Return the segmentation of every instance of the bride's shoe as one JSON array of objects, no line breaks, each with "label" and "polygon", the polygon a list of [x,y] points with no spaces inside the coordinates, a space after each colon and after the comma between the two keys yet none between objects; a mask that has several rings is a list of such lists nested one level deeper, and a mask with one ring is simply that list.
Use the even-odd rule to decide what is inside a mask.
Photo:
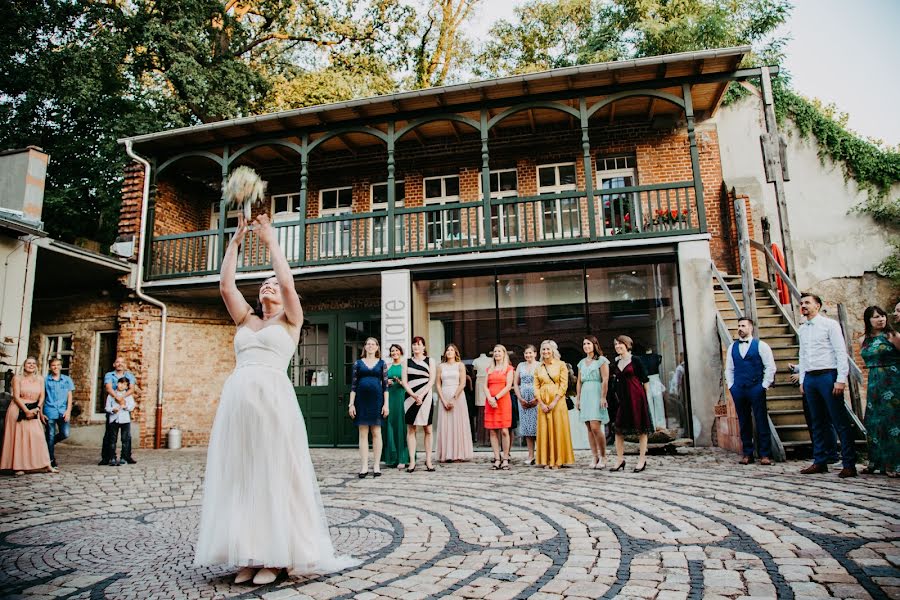
[{"label": "bride's shoe", "polygon": [[240,584],[244,583],[253,579],[256,573],[257,569],[250,567],[244,567],[239,570],[234,580],[234,584]]},{"label": "bride's shoe", "polygon": [[261,568],[253,578],[253,583],[256,585],[262,585],[269,584],[275,581],[281,569],[269,568]]}]

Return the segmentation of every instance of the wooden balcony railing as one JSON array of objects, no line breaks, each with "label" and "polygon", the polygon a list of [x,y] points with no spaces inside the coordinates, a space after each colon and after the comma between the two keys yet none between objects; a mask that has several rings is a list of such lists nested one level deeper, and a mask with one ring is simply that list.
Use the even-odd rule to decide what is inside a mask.
[{"label": "wooden balcony railing", "polygon": [[[674,183],[596,190],[590,207],[585,191],[573,191],[527,197],[510,197],[490,200],[489,236],[485,235],[484,203],[479,201],[397,208],[391,218],[386,211],[345,214],[308,219],[276,219],[275,226],[279,242],[292,266],[333,264],[357,261],[374,261],[416,256],[435,256],[478,251],[503,250],[616,239],[628,239],[701,233],[702,199],[698,204],[693,180]],[[227,243],[234,230],[226,229],[157,236],[152,239],[147,266],[148,279],[164,279],[215,274],[219,271],[223,244]],[[264,270],[271,267],[267,250],[251,230],[245,239],[239,261],[239,270]]]}]

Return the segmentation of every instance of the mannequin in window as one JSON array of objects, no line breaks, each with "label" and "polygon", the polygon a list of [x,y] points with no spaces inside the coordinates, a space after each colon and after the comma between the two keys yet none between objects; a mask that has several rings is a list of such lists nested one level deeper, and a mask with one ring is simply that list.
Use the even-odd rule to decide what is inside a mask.
[{"label": "mannequin in window", "polygon": [[485,443],[485,434],[483,425],[484,421],[484,408],[486,401],[487,370],[493,365],[493,358],[482,352],[479,356],[472,361],[472,366],[475,372],[475,407],[476,423],[474,440],[476,444],[480,443]]},{"label": "mannequin in window", "polygon": [[660,366],[662,362],[662,356],[654,352],[651,345],[645,348],[643,353],[636,355],[644,366],[649,378],[649,389],[648,400],[653,428],[658,431],[666,428],[666,417],[663,399],[663,394],[665,387],[662,383],[660,377]]}]

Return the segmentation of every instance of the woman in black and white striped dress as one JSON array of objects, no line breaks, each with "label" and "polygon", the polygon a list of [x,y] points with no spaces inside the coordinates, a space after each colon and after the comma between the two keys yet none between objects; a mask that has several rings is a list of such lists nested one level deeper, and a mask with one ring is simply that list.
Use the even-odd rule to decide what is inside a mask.
[{"label": "woman in black and white striped dress", "polygon": [[432,391],[436,376],[436,370],[433,363],[426,353],[424,337],[417,336],[413,338],[411,349],[413,353],[404,366],[402,383],[407,393],[404,405],[407,428],[407,443],[409,451],[410,463],[406,472],[414,472],[416,465],[416,427],[424,427],[424,441],[426,458],[425,465],[427,471],[434,471],[432,464]]}]

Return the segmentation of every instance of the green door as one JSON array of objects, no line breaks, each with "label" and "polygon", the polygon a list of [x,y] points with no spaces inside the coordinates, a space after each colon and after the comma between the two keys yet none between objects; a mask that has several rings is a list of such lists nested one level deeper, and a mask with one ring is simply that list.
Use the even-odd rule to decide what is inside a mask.
[{"label": "green door", "polygon": [[336,314],[317,314],[309,316],[304,325],[302,338],[295,353],[290,369],[299,405],[304,417],[310,446],[334,446],[336,435],[335,413],[336,377],[338,369],[336,356],[337,318]]},{"label": "green door", "polygon": [[338,324],[340,349],[339,350],[341,368],[337,383],[338,405],[339,409],[336,418],[337,439],[335,444],[343,446],[356,446],[358,442],[358,430],[349,417],[347,410],[351,385],[352,371],[353,364],[361,355],[365,341],[369,336],[380,340],[381,335],[380,320],[380,313],[376,311],[351,312],[347,311],[338,314]]}]

